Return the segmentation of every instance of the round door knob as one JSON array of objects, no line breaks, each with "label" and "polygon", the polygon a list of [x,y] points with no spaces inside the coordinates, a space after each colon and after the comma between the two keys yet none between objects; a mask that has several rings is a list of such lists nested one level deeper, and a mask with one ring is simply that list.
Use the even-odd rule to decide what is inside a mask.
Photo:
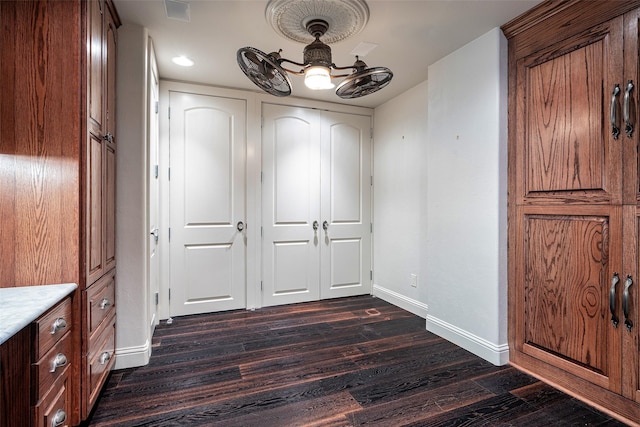
[{"label": "round door knob", "polygon": [[241,221],[240,220],[237,224],[237,229],[240,233],[241,232],[245,229],[245,224]]},{"label": "round door knob", "polygon": [[323,221],[323,225],[322,223],[323,230],[326,230],[324,231],[328,230],[329,225],[327,221]]}]

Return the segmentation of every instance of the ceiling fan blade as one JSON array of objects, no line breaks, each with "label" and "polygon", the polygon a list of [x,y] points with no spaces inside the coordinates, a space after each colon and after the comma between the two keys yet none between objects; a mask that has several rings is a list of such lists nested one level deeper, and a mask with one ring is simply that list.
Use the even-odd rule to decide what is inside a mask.
[{"label": "ceiling fan blade", "polygon": [[288,96],[291,92],[291,84],[286,72],[280,65],[276,58],[252,47],[245,47],[237,50],[237,62],[244,74],[256,85],[266,92],[276,96]]},{"label": "ceiling fan blade", "polygon": [[377,91],[388,85],[393,77],[393,73],[387,67],[374,67],[356,72],[348,76],[336,89],[336,94],[343,99],[352,99],[368,95]]}]

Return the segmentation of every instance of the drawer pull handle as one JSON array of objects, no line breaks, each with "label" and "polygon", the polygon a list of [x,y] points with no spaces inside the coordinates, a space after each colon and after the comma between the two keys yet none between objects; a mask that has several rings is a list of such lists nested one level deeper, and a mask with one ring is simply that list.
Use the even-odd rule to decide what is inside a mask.
[{"label": "drawer pull handle", "polygon": [[52,419],[51,425],[52,427],[56,427],[62,425],[66,420],[67,416],[64,410],[60,409],[59,408]]},{"label": "drawer pull handle", "polygon": [[65,355],[61,353],[60,353],[55,356],[55,357],[52,362],[51,368],[50,371],[51,373],[55,372],[57,368],[62,367],[67,365],[67,359]]},{"label": "drawer pull handle", "polygon": [[67,327],[67,323],[64,318],[57,318],[53,323],[52,327],[51,334],[52,335],[56,334],[58,331]]},{"label": "drawer pull handle", "polygon": [[111,356],[108,351],[107,353],[106,351],[101,355],[100,360],[100,364],[104,365],[106,363],[111,359]]},{"label": "drawer pull handle", "polygon": [[111,302],[106,298],[104,298],[101,303],[100,306],[101,309],[104,310],[111,305]]}]

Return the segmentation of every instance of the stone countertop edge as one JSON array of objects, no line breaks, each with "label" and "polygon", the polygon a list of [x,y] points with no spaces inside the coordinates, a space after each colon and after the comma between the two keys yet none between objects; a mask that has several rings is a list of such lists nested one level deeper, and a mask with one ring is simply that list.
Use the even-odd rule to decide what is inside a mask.
[{"label": "stone countertop edge", "polygon": [[0,288],[0,346],[2,344],[39,317],[72,292],[77,288],[77,284],[71,283],[62,284]]}]

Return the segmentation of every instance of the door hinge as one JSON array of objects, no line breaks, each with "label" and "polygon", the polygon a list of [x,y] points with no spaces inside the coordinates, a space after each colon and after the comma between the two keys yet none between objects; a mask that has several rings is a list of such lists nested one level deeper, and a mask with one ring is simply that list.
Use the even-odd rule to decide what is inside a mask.
[{"label": "door hinge", "polygon": [[373,176],[371,174],[370,179],[370,186],[373,186],[374,182],[373,180]]},{"label": "door hinge", "polygon": [[260,230],[261,239],[263,236],[263,228],[261,225]]},{"label": "door hinge", "polygon": [[168,171],[168,180],[172,179],[171,178],[171,170],[169,166]]},{"label": "door hinge", "polygon": [[262,293],[263,290],[263,281],[261,281],[260,284],[260,289]]},{"label": "door hinge", "polygon": [[159,294],[157,291],[155,294],[155,305],[158,305],[159,303]]},{"label": "door hinge", "polygon": [[154,165],[154,175],[155,179],[158,179],[159,175],[159,165]]},{"label": "door hinge", "polygon": [[168,292],[168,298],[170,301],[171,297],[171,290],[169,287]]},{"label": "door hinge", "polygon": [[159,112],[159,102],[157,101],[155,101],[155,114],[158,114]]},{"label": "door hinge", "polygon": [[370,280],[373,280],[373,272],[374,271],[370,270]]},{"label": "door hinge", "polygon": [[168,233],[168,240],[170,243],[171,237],[171,229],[169,226]]},{"label": "door hinge", "polygon": [[168,107],[168,117],[170,120],[170,107]]},{"label": "door hinge", "polygon": [[374,131],[373,128],[370,128],[370,139],[373,139],[374,135]]},{"label": "door hinge", "polygon": [[260,182],[263,183],[263,173],[261,170],[260,175]]},{"label": "door hinge", "polygon": [[374,224],[370,223],[370,233],[373,233],[373,225]]}]

